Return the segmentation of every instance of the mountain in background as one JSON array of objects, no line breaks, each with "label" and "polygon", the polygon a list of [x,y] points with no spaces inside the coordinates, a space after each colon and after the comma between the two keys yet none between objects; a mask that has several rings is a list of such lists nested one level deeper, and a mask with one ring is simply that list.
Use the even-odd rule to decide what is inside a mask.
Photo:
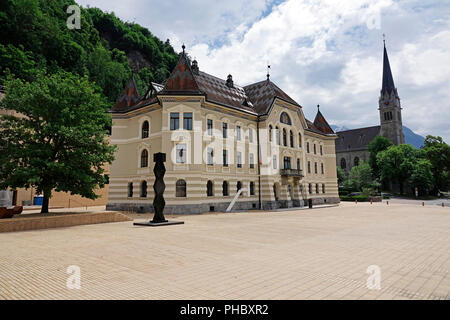
[{"label": "mountain in background", "polygon": [[141,95],[145,93],[150,82],[154,81],[160,83],[166,79],[177,63],[178,57],[168,39],[164,42],[157,38],[147,29],[135,23],[125,22],[116,17],[114,13],[107,13],[97,8],[81,8],[81,28],[70,30],[67,26],[67,20],[71,14],[65,13],[68,7],[77,3],[72,0],[1,0],[0,5],[0,73],[0,86],[8,73],[27,81],[32,81],[41,73],[52,73],[64,71],[83,76],[87,76],[101,88],[104,94],[111,103],[116,100],[129,80],[133,75]]},{"label": "mountain in background", "polygon": [[[424,142],[425,138],[413,132],[412,130],[405,126],[403,126],[403,131],[405,138],[405,143],[411,145],[416,148],[421,148],[424,144]],[[350,130],[350,129],[344,126],[330,125],[334,132],[344,131],[346,130]]]}]

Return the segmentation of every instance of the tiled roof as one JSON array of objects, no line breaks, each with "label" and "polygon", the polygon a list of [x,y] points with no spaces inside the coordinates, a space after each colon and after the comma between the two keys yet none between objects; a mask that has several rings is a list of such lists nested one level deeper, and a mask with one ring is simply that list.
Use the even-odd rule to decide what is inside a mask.
[{"label": "tiled roof", "polygon": [[[152,82],[149,89],[144,97],[139,97],[136,85],[132,78],[111,111],[119,113],[137,109],[144,106],[154,103],[158,101],[156,95],[205,95],[207,101],[208,101],[257,115],[262,115],[267,114],[275,98],[278,98],[299,107],[301,106],[276,85],[268,79],[244,87],[234,84],[230,75],[228,80],[224,80],[204,72],[198,70],[198,66],[195,64],[195,73],[192,69],[183,51],[175,68],[168,79],[163,84],[159,84]],[[333,132],[326,121],[322,114],[319,111],[320,117],[317,117],[314,123],[307,120],[308,129],[320,134],[332,134]]]},{"label": "tiled roof", "polygon": [[313,123],[316,128],[323,133],[328,134],[334,134],[334,132],[320,111],[319,109],[318,111],[315,118],[315,119]]},{"label": "tiled roof", "polygon": [[265,80],[260,82],[249,85],[244,87],[244,89],[249,98],[253,103],[253,107],[258,114],[263,114],[267,113],[274,99],[277,97],[288,102],[293,104],[299,106],[297,102],[296,102],[277,86],[269,80]]},{"label": "tiled roof", "polygon": [[381,126],[374,126],[372,127],[368,127],[336,132],[339,138],[335,140],[336,152],[344,152],[367,149],[367,145],[378,135],[380,134]]},{"label": "tiled roof", "polygon": [[243,88],[235,84],[231,87],[227,86],[226,80],[221,79],[201,71],[194,75],[201,91],[206,94],[206,99],[209,101],[218,103],[224,105],[254,113],[256,113],[252,103],[248,98]]},{"label": "tiled roof", "polygon": [[175,94],[177,95],[182,94],[202,94],[192,72],[188,61],[184,52],[180,56],[180,58],[176,66],[169,77],[163,88],[158,94],[168,95]]},{"label": "tiled roof", "polygon": [[126,111],[136,104],[140,99],[140,98],[136,84],[134,80],[134,78],[132,78],[128,83],[111,110],[113,112],[122,112]]}]

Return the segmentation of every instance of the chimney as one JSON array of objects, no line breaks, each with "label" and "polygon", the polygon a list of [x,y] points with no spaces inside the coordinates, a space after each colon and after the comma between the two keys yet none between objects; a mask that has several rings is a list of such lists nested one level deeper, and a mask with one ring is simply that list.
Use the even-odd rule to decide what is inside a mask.
[{"label": "chimney", "polygon": [[192,72],[196,75],[200,74],[199,73],[199,71],[198,62],[196,60],[193,60],[191,66]]},{"label": "chimney", "polygon": [[229,88],[233,88],[234,87],[233,83],[232,76],[230,73],[227,77],[226,84]]}]

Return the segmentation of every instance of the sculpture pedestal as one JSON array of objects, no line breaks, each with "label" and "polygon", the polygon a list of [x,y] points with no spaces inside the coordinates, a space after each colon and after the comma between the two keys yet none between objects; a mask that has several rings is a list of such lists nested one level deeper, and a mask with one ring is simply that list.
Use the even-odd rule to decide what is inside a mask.
[{"label": "sculpture pedestal", "polygon": [[164,226],[171,225],[184,224],[184,222],[182,221],[172,221],[158,222],[154,222],[148,221],[150,222],[137,222],[133,223],[133,225],[142,226],[152,226],[150,227]]}]

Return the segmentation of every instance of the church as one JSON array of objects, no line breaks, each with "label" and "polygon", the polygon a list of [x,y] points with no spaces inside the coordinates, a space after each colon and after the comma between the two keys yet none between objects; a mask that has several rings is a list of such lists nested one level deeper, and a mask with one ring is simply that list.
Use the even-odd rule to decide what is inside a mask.
[{"label": "church", "polygon": [[267,79],[242,87],[235,83],[231,74],[222,79],[200,70],[197,60],[190,61],[183,47],[178,63],[164,84],[152,83],[145,94],[140,95],[132,78],[110,111],[113,119],[111,143],[117,145],[116,156],[110,168],[110,179],[107,209],[152,212],[154,173],[153,154],[161,152],[166,154],[165,193],[165,214],[198,213],[212,211],[224,211],[236,197],[233,210],[272,209],[304,206],[310,198],[314,204],[339,203],[336,169],[335,142],[337,137],[318,108],[314,122],[306,119],[303,112],[303,107],[277,86],[267,73]]},{"label": "church", "polygon": [[384,43],[382,85],[378,104],[379,104],[380,125],[336,132],[338,138],[336,141],[336,165],[342,168],[348,174],[353,166],[357,166],[362,161],[369,161],[368,145],[376,136],[380,135],[385,137],[391,141],[394,145],[404,144],[405,140],[402,127],[402,120],[400,99],[394,83],[387,52],[385,44]]}]

